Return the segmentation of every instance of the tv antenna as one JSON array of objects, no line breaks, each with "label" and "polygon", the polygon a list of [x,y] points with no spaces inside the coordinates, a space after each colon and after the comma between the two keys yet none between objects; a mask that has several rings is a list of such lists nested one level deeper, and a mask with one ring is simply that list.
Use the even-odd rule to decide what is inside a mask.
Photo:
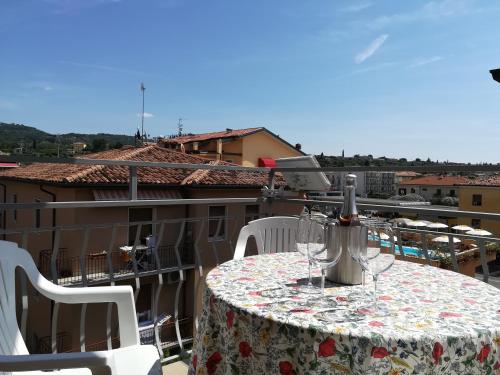
[{"label": "tv antenna", "polygon": [[144,129],[144,105],[145,89],[146,89],[143,82],[141,82],[140,91],[141,89],[142,95],[142,105],[141,124],[141,140],[144,141],[145,134]]},{"label": "tv antenna", "polygon": [[180,118],[179,117],[177,126],[178,130],[178,136],[182,136],[183,126],[183,122],[182,124],[183,118]]}]

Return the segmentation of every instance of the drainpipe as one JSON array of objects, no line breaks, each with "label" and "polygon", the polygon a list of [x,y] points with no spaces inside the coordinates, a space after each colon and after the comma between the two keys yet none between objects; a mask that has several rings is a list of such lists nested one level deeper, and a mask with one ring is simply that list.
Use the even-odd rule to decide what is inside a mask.
[{"label": "drainpipe", "polygon": [[[52,227],[54,228],[52,232],[52,248],[53,248],[55,241],[55,236],[56,216],[56,208],[52,209]],[[56,202],[56,194],[50,191],[46,190],[42,185],[39,186],[40,191],[41,191],[51,196],[52,198],[52,202]]]},{"label": "drainpipe", "polygon": [[[0,186],[4,187],[3,188],[3,203],[8,203],[6,202],[7,198],[7,195],[6,190],[7,186],[5,184],[1,183],[0,182]],[[6,229],[6,210],[3,210],[2,217],[2,222],[3,220],[2,227],[5,231]],[[2,238],[5,242],[6,238],[6,234],[4,233],[2,237],[4,238]]]}]

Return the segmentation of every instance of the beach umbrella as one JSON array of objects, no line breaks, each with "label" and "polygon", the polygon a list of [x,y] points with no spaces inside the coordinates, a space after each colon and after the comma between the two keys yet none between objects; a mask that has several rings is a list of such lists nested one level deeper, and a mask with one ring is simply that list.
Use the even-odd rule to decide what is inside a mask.
[{"label": "beach umbrella", "polygon": [[427,225],[428,228],[433,229],[441,229],[448,228],[448,225],[438,222],[434,222],[436,223],[431,223]]},{"label": "beach umbrella", "polygon": [[412,221],[406,222],[407,227],[408,226],[418,228],[425,227],[429,224],[427,222],[423,221],[419,220],[421,221]]},{"label": "beach umbrella", "polygon": [[491,232],[481,229],[472,229],[474,230],[467,231],[466,234],[470,235],[479,236],[491,236],[492,234]]},{"label": "beach umbrella", "polygon": [[466,225],[457,225],[452,227],[452,229],[456,231],[461,231],[465,232],[473,230],[474,229]]},{"label": "beach umbrella", "polygon": [[[434,242],[445,243],[449,243],[449,237],[447,236],[440,236],[433,239],[431,240]],[[462,241],[455,237],[453,237],[453,243],[459,243]]]}]

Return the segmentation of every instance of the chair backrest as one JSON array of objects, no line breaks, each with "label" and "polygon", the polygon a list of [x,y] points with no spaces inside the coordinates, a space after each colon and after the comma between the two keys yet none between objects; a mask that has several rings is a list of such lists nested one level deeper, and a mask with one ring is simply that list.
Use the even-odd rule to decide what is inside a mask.
[{"label": "chair backrest", "polygon": [[16,316],[15,269],[20,266],[25,272],[29,279],[31,280],[39,274],[33,261],[29,253],[12,242],[0,241],[0,355],[11,355],[28,354],[28,350],[20,332]]},{"label": "chair backrest", "polygon": [[259,219],[250,222],[241,229],[238,239],[234,254],[233,259],[238,259],[244,257],[248,238],[254,236],[257,246],[258,254],[295,251],[295,242],[299,219],[295,217],[277,216]]}]

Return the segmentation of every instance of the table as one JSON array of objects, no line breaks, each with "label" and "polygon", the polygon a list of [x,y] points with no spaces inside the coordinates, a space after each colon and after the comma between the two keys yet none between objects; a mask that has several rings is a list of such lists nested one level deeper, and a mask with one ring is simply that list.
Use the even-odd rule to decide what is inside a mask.
[{"label": "table", "polygon": [[[341,307],[333,312],[324,313],[326,298],[314,299],[297,289],[298,282],[307,277],[307,260],[298,253],[277,253],[250,257],[229,261],[212,270],[207,276],[203,310],[194,344],[190,373],[215,374],[362,374],[500,374],[500,290],[475,279],[450,271],[409,262],[396,261],[393,267],[379,277],[379,305],[391,312],[388,316],[379,316],[370,308],[354,309],[346,300],[353,291],[359,290],[361,286],[331,286],[326,291],[329,299],[338,301]],[[370,290],[373,286],[369,280],[366,287]],[[340,320],[335,319],[337,312]]]}]

